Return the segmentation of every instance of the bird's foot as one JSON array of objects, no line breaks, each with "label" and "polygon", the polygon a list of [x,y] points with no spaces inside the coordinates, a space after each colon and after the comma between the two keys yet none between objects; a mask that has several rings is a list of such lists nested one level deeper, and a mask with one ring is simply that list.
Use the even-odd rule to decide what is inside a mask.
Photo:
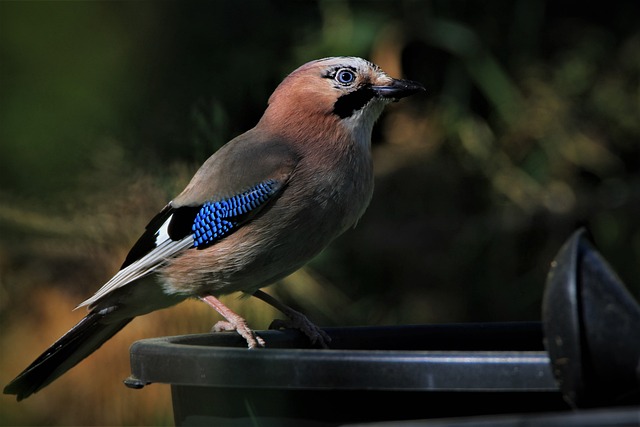
[{"label": "bird's foot", "polygon": [[230,332],[235,331],[244,338],[247,342],[248,348],[251,349],[259,347],[265,347],[266,344],[265,341],[252,330],[251,330],[242,318],[242,322],[238,324],[234,324],[229,321],[218,321],[212,328],[211,332]]},{"label": "bird's foot", "polygon": [[312,344],[321,346],[323,348],[329,348],[327,344],[331,342],[330,336],[323,330],[312,322],[303,314],[282,303],[270,295],[261,290],[257,290],[252,295],[271,305],[283,313],[289,318],[288,320],[276,319],[270,325],[269,329],[280,329],[287,328],[299,330],[309,338]]},{"label": "bird's foot", "polygon": [[215,324],[212,329],[212,332],[235,331],[245,339],[249,349],[260,347],[265,347],[266,342],[252,330],[249,327],[245,319],[231,310],[216,298],[212,296],[205,296],[200,299],[212,307],[227,320],[225,321],[220,321]]},{"label": "bird's foot", "polygon": [[330,336],[323,330],[312,322],[303,314],[290,308],[285,314],[290,318],[286,320],[280,319],[274,319],[268,329],[297,329],[306,335],[313,345],[318,345],[326,349],[331,341]]},{"label": "bird's foot", "polygon": [[222,320],[215,323],[211,330],[212,333],[223,332],[232,332],[236,330],[234,326],[228,321],[222,321]]}]

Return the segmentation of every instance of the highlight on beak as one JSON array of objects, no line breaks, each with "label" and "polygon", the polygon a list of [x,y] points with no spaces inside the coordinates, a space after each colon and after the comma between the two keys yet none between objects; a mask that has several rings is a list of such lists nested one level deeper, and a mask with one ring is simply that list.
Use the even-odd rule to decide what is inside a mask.
[{"label": "highlight on beak", "polygon": [[420,91],[427,91],[422,84],[414,81],[401,79],[393,79],[391,84],[382,86],[371,86],[372,89],[378,97],[396,100],[412,95]]}]

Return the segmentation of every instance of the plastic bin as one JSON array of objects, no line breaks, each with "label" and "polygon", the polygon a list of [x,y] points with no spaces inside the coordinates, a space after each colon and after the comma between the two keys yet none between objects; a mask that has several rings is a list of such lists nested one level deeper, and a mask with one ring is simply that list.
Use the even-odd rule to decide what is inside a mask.
[{"label": "plastic bin", "polygon": [[568,408],[553,378],[548,357],[542,346],[542,328],[540,323],[510,323],[338,328],[325,329],[332,339],[330,350],[309,349],[307,339],[295,331],[263,331],[259,334],[266,340],[268,348],[248,350],[243,339],[231,333],[193,335],[143,340],[135,343],[131,349],[132,376],[126,383],[136,388],[152,382],[171,384],[176,425],[256,425],[301,426],[336,425],[359,422],[559,410]]}]

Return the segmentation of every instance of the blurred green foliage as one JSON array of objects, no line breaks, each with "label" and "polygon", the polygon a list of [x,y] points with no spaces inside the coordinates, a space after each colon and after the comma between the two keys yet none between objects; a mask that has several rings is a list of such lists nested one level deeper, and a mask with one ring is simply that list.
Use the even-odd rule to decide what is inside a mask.
[{"label": "blurred green foliage", "polygon": [[[60,287],[78,302],[91,294],[114,271],[148,219],[182,188],[199,164],[226,141],[256,124],[271,92],[287,73],[308,60],[326,56],[357,55],[374,60],[390,73],[423,82],[429,93],[391,107],[373,134],[377,187],[373,202],[360,223],[311,263],[310,267],[272,291],[323,325],[376,324],[537,319],[548,265],[564,240],[579,226],[587,226],[601,251],[636,296],[640,293],[640,56],[640,2],[622,1],[604,5],[572,1],[324,1],[170,2],[0,2],[0,327],[8,329],[23,317],[32,289],[42,285]],[[38,411],[11,417],[11,423],[62,422],[58,415]]]}]

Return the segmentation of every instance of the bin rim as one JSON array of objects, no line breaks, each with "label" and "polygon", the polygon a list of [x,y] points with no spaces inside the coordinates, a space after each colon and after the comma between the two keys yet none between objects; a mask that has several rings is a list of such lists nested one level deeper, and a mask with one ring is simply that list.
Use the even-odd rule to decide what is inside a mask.
[{"label": "bin rim", "polygon": [[302,348],[296,347],[305,340],[295,330],[257,332],[267,341],[267,348],[249,350],[243,347],[244,342],[238,335],[230,333],[185,335],[141,340],[133,344],[130,350],[132,373],[126,384],[137,388],[149,383],[162,383],[191,386],[296,389],[344,389],[434,391],[547,391],[558,392],[546,352],[539,350],[493,350],[485,348],[480,350],[458,349],[451,350],[409,349],[344,348],[344,340],[375,336],[392,339],[395,334],[402,334],[403,339],[445,336],[475,333],[480,340],[485,335],[531,331],[541,327],[536,321],[486,324],[414,325],[370,327],[326,328],[327,333],[343,348],[325,349]]}]

